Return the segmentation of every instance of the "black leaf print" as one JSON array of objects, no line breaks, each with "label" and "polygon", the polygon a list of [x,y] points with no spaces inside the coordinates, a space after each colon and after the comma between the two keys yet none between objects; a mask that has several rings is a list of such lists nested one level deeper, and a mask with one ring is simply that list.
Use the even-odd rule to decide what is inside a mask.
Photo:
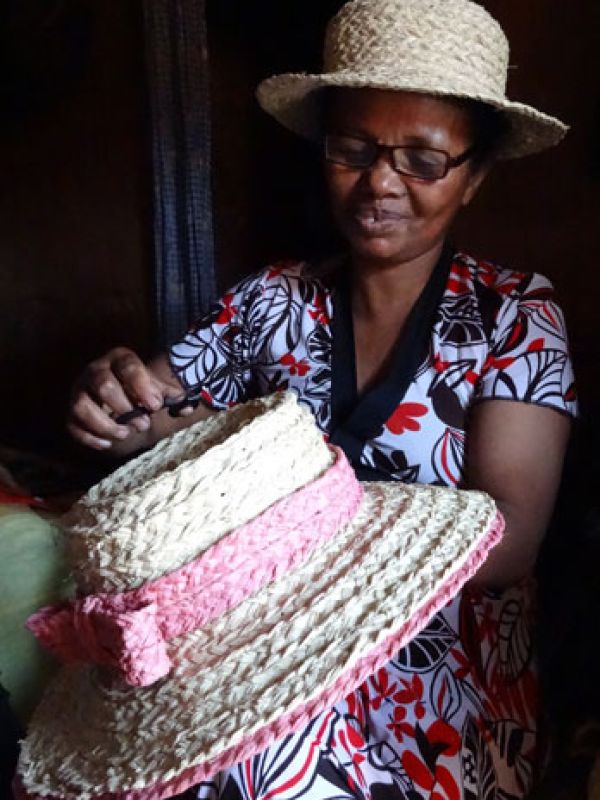
[{"label": "black leaf print", "polygon": [[219,799],[220,800],[250,800],[249,796],[245,795],[238,784],[232,776],[229,776],[225,785],[221,792],[215,795],[215,800]]},{"label": "black leaf print", "polygon": [[483,329],[481,315],[475,298],[470,292],[456,296],[445,296],[439,307],[439,334],[446,344],[456,347],[462,347],[486,343]]},{"label": "black leaf print", "polygon": [[515,764],[517,756],[522,751],[525,736],[525,732],[519,724],[512,720],[507,719],[494,722],[491,727],[492,734],[500,755],[503,760],[512,768]]},{"label": "black leaf print", "polygon": [[566,387],[562,388],[565,371],[568,365],[568,358],[566,353],[556,350],[545,349],[526,353],[517,357],[508,369],[499,371],[495,378],[492,391],[499,396],[506,396],[507,391],[511,398],[538,405],[557,405],[562,406],[562,400]]},{"label": "black leaf print", "polygon": [[321,755],[318,764],[316,774],[326,781],[331,787],[331,792],[327,792],[327,798],[333,800],[364,800],[364,796],[358,787],[351,788],[348,781],[348,777],[342,767],[337,765],[331,760]]},{"label": "black leaf print", "polygon": [[498,630],[499,665],[505,679],[510,682],[516,681],[529,664],[532,649],[531,634],[530,626],[521,603],[516,598],[511,598],[504,603],[499,617]]},{"label": "black leaf print", "polygon": [[388,774],[392,781],[371,783],[370,789],[372,799],[377,796],[383,800],[419,800],[423,800],[422,796],[416,791],[413,781],[408,775],[401,763],[400,756],[388,742],[378,742],[367,749],[367,756],[370,764],[376,769]]},{"label": "black leaf print", "polygon": [[464,794],[464,800],[497,800],[496,788],[497,782],[492,756],[487,747],[485,741],[474,720],[471,716],[467,715],[462,732],[462,747],[461,751],[462,773],[462,779]]},{"label": "black leaf print", "polygon": [[465,426],[465,411],[462,406],[458,397],[448,386],[443,378],[433,383],[429,392],[432,402],[434,411],[438,418],[448,427],[458,430],[464,430]]},{"label": "black leaf print", "polygon": [[463,431],[452,428],[447,428],[434,445],[432,452],[432,467],[441,485],[457,485],[461,480],[464,461],[465,447],[465,435]]},{"label": "black leaf print", "polygon": [[418,792],[413,788],[405,789],[393,783],[389,784],[379,783],[371,784],[370,790],[372,800],[424,800],[424,796]]},{"label": "black leaf print", "polygon": [[460,683],[447,663],[442,663],[437,669],[430,687],[430,701],[431,705],[436,711],[438,716],[448,722],[451,720],[460,709],[462,696]]},{"label": "black leaf print", "polygon": [[405,453],[400,450],[394,450],[386,454],[373,445],[371,455],[372,465],[381,471],[390,475],[393,479],[409,483],[414,483],[417,479],[419,471],[419,465],[409,465]]},{"label": "black leaf print", "polygon": [[457,635],[447,623],[442,614],[437,614],[419,634],[411,640],[409,644],[399,651],[392,664],[401,670],[422,673],[433,670],[446,656],[448,652],[457,642]]},{"label": "black leaf print", "polygon": [[448,388],[455,389],[459,387],[467,377],[469,373],[476,368],[476,359],[460,359],[450,363],[441,371],[436,373],[430,387],[430,393],[440,382],[444,382]]},{"label": "black leaf print", "polygon": [[532,323],[543,332],[564,341],[565,335],[562,313],[556,304],[553,288],[547,287],[542,287],[530,291],[524,294],[519,305],[521,313],[527,316]]},{"label": "black leaf print", "polygon": [[266,283],[260,302],[250,307],[245,321],[252,341],[252,349],[255,354],[260,354],[262,364],[266,366],[278,363],[279,357],[274,351],[273,343],[280,336],[287,352],[293,352],[300,342],[303,306],[294,295],[292,283],[298,282],[282,274],[277,283]]},{"label": "black leaf print", "polygon": [[500,321],[491,352],[493,356],[497,358],[508,355],[516,350],[527,340],[529,332],[529,326],[527,317],[519,311],[515,318],[506,311],[506,320]]},{"label": "black leaf print", "polygon": [[430,742],[418,722],[415,726],[415,739],[420,755],[431,773],[435,775],[437,761],[442,752],[447,748],[447,742]]},{"label": "black leaf print", "polygon": [[535,745],[537,734],[535,730],[524,729],[515,721],[508,719],[495,721],[490,729],[500,757],[510,769],[514,769],[517,780],[521,790],[519,797],[526,795],[532,786],[534,778],[534,766],[532,760],[526,757],[523,753],[535,753]]},{"label": "black leaf print", "polygon": [[502,297],[493,289],[479,282],[475,282],[474,289],[478,301],[482,324],[482,331],[486,341],[489,341],[495,328],[498,312],[502,305]]},{"label": "black leaf print", "polygon": [[369,761],[376,769],[383,770],[396,771],[400,774],[405,775],[398,753],[389,743],[382,741],[368,747],[366,751]]},{"label": "black leaf print", "polygon": [[331,354],[332,338],[330,329],[322,325],[317,325],[306,338],[306,346],[309,357],[311,361],[329,366],[331,362]]},{"label": "black leaf print", "polygon": [[463,592],[461,597],[459,614],[460,640],[467,658],[477,681],[481,687],[487,687],[487,681],[483,664],[482,659],[477,618],[473,602],[469,592]]}]

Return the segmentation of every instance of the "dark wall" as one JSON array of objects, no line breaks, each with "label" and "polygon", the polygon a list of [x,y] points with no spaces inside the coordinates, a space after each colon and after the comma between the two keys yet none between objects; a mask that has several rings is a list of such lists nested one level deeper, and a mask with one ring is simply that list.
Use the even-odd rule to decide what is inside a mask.
[{"label": "dark wall", "polygon": [[48,3],[57,13],[42,14],[43,2],[15,4],[12,19],[4,21],[12,46],[2,67],[0,112],[0,440],[43,448],[60,439],[67,392],[74,376],[89,359],[121,341],[147,349],[152,328],[150,226],[151,175],[146,153],[144,66],[139,4],[121,0],[96,0],[92,2]]},{"label": "dark wall", "polygon": [[[6,99],[7,73],[0,58],[0,317],[0,440],[44,446],[60,439],[68,386],[83,364],[116,343],[128,344],[147,354],[154,341],[151,234],[151,168],[149,157],[141,5],[133,0],[65,0],[57,6],[85,9],[88,16],[31,42],[31,26],[22,28],[13,50],[32,58],[41,96],[25,92],[22,109]],[[489,0],[486,4],[502,23],[512,42],[510,94],[567,120],[573,128],[563,145],[545,154],[500,166],[457,225],[456,241],[477,254],[522,268],[544,272],[555,282],[566,310],[585,407],[600,406],[597,366],[600,347],[600,316],[596,311],[600,290],[595,241],[600,207],[600,5],[594,0]],[[326,206],[320,190],[318,161],[310,146],[283,130],[255,105],[254,88],[259,79],[279,71],[318,69],[324,22],[342,4],[337,0],[207,0],[214,128],[214,179],[217,258],[221,288],[275,257],[299,255],[327,246]],[[34,10],[46,5],[38,0],[14,3],[14,7]]]}]

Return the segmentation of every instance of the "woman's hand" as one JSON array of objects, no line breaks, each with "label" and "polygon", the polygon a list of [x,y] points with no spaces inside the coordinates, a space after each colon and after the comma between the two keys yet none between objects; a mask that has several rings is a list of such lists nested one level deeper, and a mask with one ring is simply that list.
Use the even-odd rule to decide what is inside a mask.
[{"label": "woman's hand", "polygon": [[[181,410],[181,418],[171,418],[162,407],[165,397],[180,398],[185,391],[171,371],[166,357],[162,356],[147,366],[133,351],[123,348],[115,348],[89,365],[78,380],[73,391],[67,425],[69,432],[79,443],[97,450],[110,450],[118,457],[152,445],[161,438],[211,413],[203,407],[195,412],[190,406]],[[134,418],[127,424],[118,424],[114,419],[138,406],[142,406],[151,412]]]}]

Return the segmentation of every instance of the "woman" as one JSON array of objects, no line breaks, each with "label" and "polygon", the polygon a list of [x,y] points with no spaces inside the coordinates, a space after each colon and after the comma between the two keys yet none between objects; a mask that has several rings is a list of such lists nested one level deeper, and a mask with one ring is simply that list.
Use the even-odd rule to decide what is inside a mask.
[{"label": "woman", "polygon": [[[468,0],[355,0],[345,5],[328,26],[324,74],[277,76],[261,84],[258,97],[264,108],[294,131],[322,140],[327,184],[334,217],[347,250],[329,263],[281,263],[241,282],[167,354],[146,367],[132,352],[118,348],[89,366],[75,394],[69,429],[82,444],[123,455],[144,446],[216,409],[282,388],[292,388],[312,410],[324,433],[343,447],[361,477],[434,483],[485,489],[495,498],[507,521],[506,535],[470,586],[384,669],[318,721],[268,751],[198,787],[198,796],[331,798],[341,796],[419,798],[523,797],[532,785],[535,767],[535,685],[529,633],[530,606],[527,582],[552,508],[575,403],[564,325],[546,278],[501,268],[454,251],[446,238],[455,214],[472,199],[495,159],[524,155],[557,143],[566,131],[561,122],[504,97],[509,50],[500,27],[482,8]],[[161,409],[166,398],[179,398],[183,387],[201,390],[204,405],[175,419]],[[140,403],[148,412],[123,425],[114,419]]]}]

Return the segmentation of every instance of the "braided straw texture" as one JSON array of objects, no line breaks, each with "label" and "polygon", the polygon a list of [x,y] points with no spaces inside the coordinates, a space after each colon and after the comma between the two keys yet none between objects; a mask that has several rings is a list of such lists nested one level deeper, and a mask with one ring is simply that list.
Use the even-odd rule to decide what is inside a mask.
[{"label": "braided straw texture", "polygon": [[514,158],[558,143],[567,128],[559,121],[523,104],[511,103],[506,97],[509,51],[508,42],[500,26],[483,7],[469,0],[352,0],[341,9],[328,25],[324,53],[323,75],[289,74],[275,76],[261,83],[257,93],[261,106],[287,127],[302,135],[314,138],[320,134],[318,90],[326,86],[366,87],[409,91],[479,100],[504,111],[511,120],[511,132],[500,155]]},{"label": "braided straw texture", "polygon": [[79,589],[83,594],[126,591],[181,567],[205,551],[229,532],[257,516],[268,507],[319,476],[332,464],[332,457],[308,410],[297,403],[293,394],[278,393],[270,397],[250,402],[205,420],[159,443],[155,448],[118,470],[89,491],[73,508],[65,520],[68,558]]},{"label": "braided straw texture", "polygon": [[[62,670],[32,720],[29,735],[23,746],[19,771],[28,792],[82,799],[109,792],[121,797],[163,797],[183,786],[264,747],[274,738],[303,725],[324,708],[316,699],[329,704],[345,695],[392,655],[386,642],[397,648],[418,631],[474,571],[498,537],[501,526],[494,503],[486,494],[441,488],[392,484],[366,484],[361,507],[352,521],[299,568],[276,581],[202,629],[169,643],[174,672],[162,682],[137,690],[103,682],[101,673],[85,666]],[[388,638],[402,630],[400,638]],[[155,790],[136,792],[158,785]]]}]

